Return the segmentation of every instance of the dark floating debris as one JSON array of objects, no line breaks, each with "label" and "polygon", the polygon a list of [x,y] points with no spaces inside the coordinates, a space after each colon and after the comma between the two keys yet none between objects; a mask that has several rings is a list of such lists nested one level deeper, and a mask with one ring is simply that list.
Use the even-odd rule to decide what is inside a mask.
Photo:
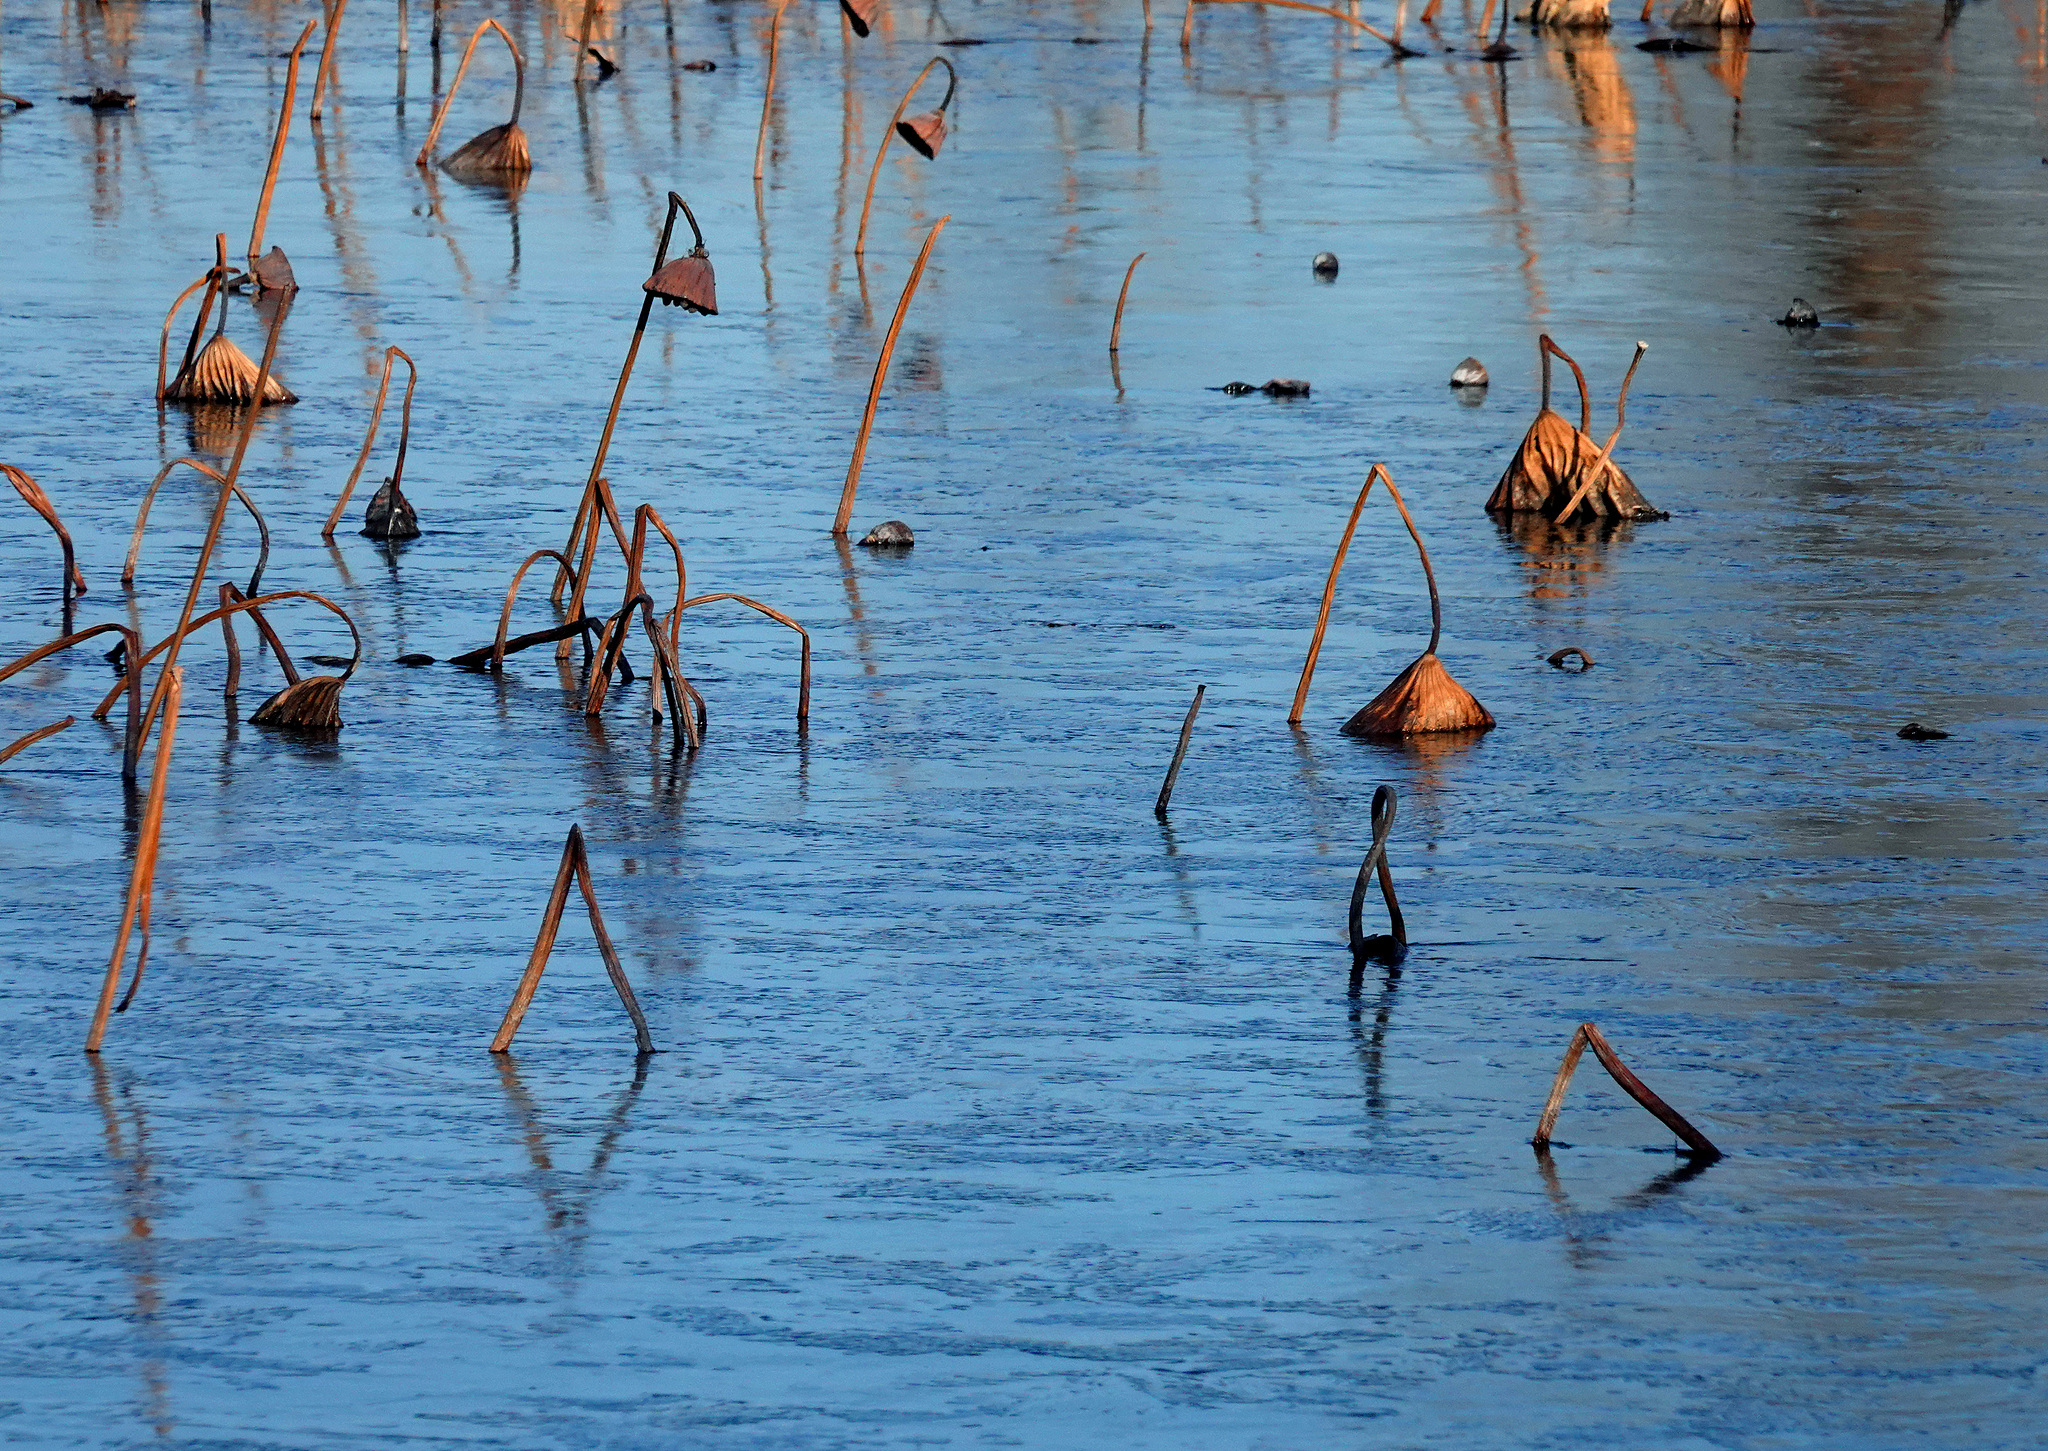
[{"label": "dark floating debris", "polygon": [[136,95],[107,88],[95,88],[88,95],[65,97],[68,102],[87,106],[96,111],[118,111],[135,109]]},{"label": "dark floating debris", "polygon": [[416,668],[436,663],[435,658],[430,655],[415,652],[397,657],[396,663],[404,666]]},{"label": "dark floating debris", "polygon": [[1172,793],[1187,752],[1196,718],[1206,693],[1206,683],[1198,686],[1192,703],[1183,721],[1176,750],[1155,803],[1155,815],[1164,819],[1168,809]]},{"label": "dark floating debris", "polygon": [[1476,357],[1468,356],[1454,368],[1449,380],[1449,386],[1456,388],[1487,388],[1490,384],[1490,377],[1484,365]]},{"label": "dark floating debris", "polygon": [[386,478],[367,507],[362,535],[376,540],[407,540],[419,537],[421,532],[414,507],[403,495],[396,476]]},{"label": "dark floating debris", "polygon": [[1917,722],[1910,722],[1897,732],[1899,738],[1914,741],[1929,741],[1949,738],[1950,733],[1940,730],[1924,726]]},{"label": "dark floating debris", "polygon": [[1595,659],[1578,646],[1568,646],[1554,652],[1546,658],[1548,663],[1555,668],[1562,670],[1567,669],[1567,661],[1574,656],[1580,663],[1574,673],[1584,673],[1595,665]]},{"label": "dark floating debris", "polygon": [[607,79],[617,72],[619,68],[617,64],[596,47],[587,47],[587,55],[597,63],[599,82]]},{"label": "dark floating debris", "polygon": [[978,38],[954,38],[937,42],[938,45],[948,47],[967,47],[984,45],[990,43],[986,40]]},{"label": "dark floating debris", "polygon": [[1815,309],[1803,298],[1795,297],[1787,313],[1775,321],[1781,326],[1798,329],[1815,328],[1819,326],[1819,317]]},{"label": "dark floating debris", "polygon": [[1689,1155],[1708,1162],[1724,1156],[1708,1138],[1643,1084],[1624,1064],[1593,1023],[1582,1023],[1574,1033],[1555,1079],[1532,1143],[1539,1149],[1547,1149],[1568,1086],[1585,1048],[1591,1045],[1603,1067],[1624,1091],[1686,1143]]},{"label": "dark floating debris", "polygon": [[708,59],[700,59],[684,63],[680,69],[690,72],[713,72],[718,68],[715,61]]},{"label": "dark floating debris", "polygon": [[[10,105],[19,111],[33,108],[33,103],[27,99],[7,93],[0,92],[0,105]],[[2043,159],[2048,162],[2048,157]]]},{"label": "dark floating debris", "polygon": [[1315,276],[1326,281],[1333,279],[1338,275],[1340,268],[1339,260],[1333,252],[1324,251],[1317,254],[1312,261],[1312,270]]},{"label": "dark floating debris", "polygon": [[1261,386],[1241,381],[1233,381],[1208,391],[1220,391],[1231,397],[1245,396],[1254,393],[1261,393],[1275,397],[1309,397],[1311,392],[1311,385],[1307,380],[1291,379],[1273,379]]},{"label": "dark floating debris", "polygon": [[[1357,875],[1349,903],[1348,936],[1355,967],[1366,960],[1398,963],[1408,951],[1404,920],[1392,882],[1386,856],[1386,844],[1395,820],[1398,802],[1394,788],[1383,784],[1376,789],[1371,808],[1372,842]],[[1362,922],[1363,906],[1370,878],[1376,873],[1389,918],[1390,935],[1364,935]]]},{"label": "dark floating debris", "polygon": [[890,520],[873,528],[857,542],[864,547],[890,549],[909,549],[915,545],[914,533],[907,524],[899,520]]},{"label": "dark floating debris", "polygon": [[1073,37],[1071,43],[1077,45],[1098,45],[1104,43],[1102,39],[1090,37]]},{"label": "dark floating debris", "polygon": [[320,654],[302,656],[307,662],[329,668],[349,668],[353,663],[349,657]]},{"label": "dark floating debris", "polygon": [[857,37],[864,38],[869,35],[880,4],[880,0],[840,0],[840,7],[847,22]]},{"label": "dark floating debris", "polygon": [[265,255],[256,261],[243,281],[237,285],[245,286],[253,283],[259,292],[275,292],[294,293],[300,289],[287,256],[280,247],[273,245]]},{"label": "dark floating debris", "polygon": [[1639,51],[1655,53],[1683,54],[1708,52],[1716,48],[1700,44],[1681,37],[1659,37],[1636,44]]}]

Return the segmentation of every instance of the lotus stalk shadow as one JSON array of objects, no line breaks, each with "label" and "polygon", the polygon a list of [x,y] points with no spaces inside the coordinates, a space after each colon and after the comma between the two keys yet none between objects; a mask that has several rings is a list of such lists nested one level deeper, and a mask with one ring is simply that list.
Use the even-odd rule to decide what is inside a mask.
[{"label": "lotus stalk shadow", "polygon": [[63,607],[68,614],[75,598],[87,594],[87,584],[76,562],[74,545],[53,504],[38,483],[24,471],[11,465],[0,464],[0,471],[22,499],[50,526],[59,541],[62,557],[60,581]]},{"label": "lotus stalk shadow", "polygon": [[[957,72],[946,57],[934,57],[907,88],[882,136],[867,184],[857,234],[855,257],[863,257],[871,207],[881,167],[891,140],[898,137],[924,158],[933,160],[943,144],[946,132],[946,113],[957,91]],[[949,76],[946,92],[936,111],[905,119],[904,113],[918,89],[937,66],[944,66]]]},{"label": "lotus stalk shadow", "polygon": [[572,879],[583,896],[588,918],[610,980],[633,1025],[637,1052],[643,1057],[655,1051],[647,1025],[605,926],[598,905],[580,825],[571,825],[534,948],[489,1051],[507,1053],[534,996],[558,935]]},{"label": "lotus stalk shadow", "polygon": [[148,955],[150,909],[155,869],[159,851],[167,781],[182,698],[182,670],[167,666],[162,678],[163,718],[152,768],[152,778],[144,808],[131,875],[110,960],[85,1043],[85,1052],[96,1053],[101,1049],[130,940],[139,924],[141,941],[133,980],[120,1007],[125,1011],[140,984]]},{"label": "lotus stalk shadow", "polygon": [[417,167],[428,167],[435,145],[475,51],[486,31],[495,30],[509,49],[515,68],[515,96],[509,121],[478,134],[439,163],[451,175],[484,177],[527,174],[533,169],[527,136],[518,124],[524,92],[524,59],[513,37],[495,18],[488,18],[479,24],[468,45],[446,96],[435,111],[429,134],[416,159]]},{"label": "lotus stalk shadow", "polygon": [[1724,1155],[1707,1137],[1631,1073],[1594,1023],[1581,1023],[1573,1035],[1552,1086],[1532,1142],[1538,1149],[1548,1148],[1567,1088],[1586,1047],[1591,1045],[1598,1059],[1616,1083],[1631,1097],[1687,1145],[1687,1152],[1699,1160],[1712,1161]]},{"label": "lotus stalk shadow", "polygon": [[410,409],[418,371],[411,357],[395,345],[386,349],[378,393],[361,451],[349,478],[321,531],[322,540],[331,541],[345,509],[362,476],[377,435],[388,395],[394,361],[403,360],[409,373],[401,410],[401,432],[393,473],[373,496],[362,533],[374,539],[410,539],[420,534],[414,507],[403,497],[402,482],[409,441]]},{"label": "lotus stalk shadow", "polygon": [[229,487],[253,519],[259,531],[259,557],[244,593],[252,596],[259,592],[261,578],[266,569],[270,550],[270,534],[264,517],[239,483],[230,484],[222,473],[200,460],[190,456],[183,456],[165,465],[154,478],[140,505],[121,577],[123,587],[132,589],[139,562],[147,520],[159,489],[171,472],[181,465],[188,466],[220,485]]},{"label": "lotus stalk shadow", "polygon": [[1251,4],[1269,4],[1319,14],[1344,22],[1384,43],[1395,57],[1418,57],[1421,53],[1405,47],[1396,36],[1391,36],[1377,29],[1354,14],[1296,0],[1188,0],[1181,35],[1181,48],[1184,53],[1191,51],[1196,4],[1246,3]]},{"label": "lotus stalk shadow", "polygon": [[289,54],[285,88],[264,181],[259,194],[248,251],[249,277],[260,291],[296,292],[297,286],[283,252],[275,248],[268,258],[260,254],[268,214],[285,151],[296,94],[300,62],[305,45],[319,22],[309,19]]},{"label": "lotus stalk shadow", "polygon": [[846,537],[869,439],[890,360],[908,310],[938,236],[950,220],[950,215],[940,218],[931,228],[910,271],[879,355],[831,534],[841,538]]}]

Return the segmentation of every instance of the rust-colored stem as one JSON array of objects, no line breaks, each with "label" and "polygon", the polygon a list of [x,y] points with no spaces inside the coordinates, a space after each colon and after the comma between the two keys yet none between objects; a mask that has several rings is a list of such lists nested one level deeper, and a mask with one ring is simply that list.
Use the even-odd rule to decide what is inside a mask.
[{"label": "rust-colored stem", "polygon": [[[124,646],[123,668],[132,673],[141,654],[141,645],[136,631],[124,625],[110,622],[66,635],[33,650],[0,668],[0,683],[50,655],[105,633],[112,632],[120,635]],[[130,692],[123,750],[123,779],[131,785],[136,781],[139,764],[141,733],[138,692]],[[107,711],[103,709],[94,714],[94,719],[103,719]]]},{"label": "rust-colored stem", "polygon": [[1426,653],[1434,654],[1440,641],[1441,627],[1441,611],[1439,593],[1426,547],[1416,527],[1390,472],[1382,468],[1381,472],[1388,490],[1417,549],[1429,591],[1432,613],[1432,635]]},{"label": "rust-colored stem", "polygon": [[1574,1033],[1553,1084],[1532,1142],[1539,1147],[1548,1146],[1569,1083],[1586,1046],[1591,1046],[1605,1070],[1625,1092],[1686,1144],[1693,1155],[1710,1160],[1724,1156],[1708,1138],[1652,1091],[1629,1070],[1594,1024],[1582,1023]]},{"label": "rust-colored stem", "polygon": [[1609,472],[1619,473],[1618,467],[1612,463],[1611,453],[1625,426],[1625,402],[1628,389],[1638,365],[1647,351],[1648,343],[1639,341],[1631,364],[1620,390],[1617,401],[1617,424],[1603,445],[1592,445],[1589,435],[1583,440],[1594,452],[1594,462],[1591,468],[1584,471],[1584,479],[1566,506],[1556,517],[1555,522],[1561,524],[1567,521]]},{"label": "rust-colored stem", "polygon": [[179,630],[147,651],[109,691],[92,713],[94,719],[104,719],[116,699],[139,678],[141,666],[169,648],[174,653],[188,636],[226,616],[238,613],[251,613],[278,654],[281,666],[287,673],[289,683],[296,683],[296,672],[284,650],[260,615],[261,607],[293,599],[307,599],[322,606],[342,619],[351,631],[353,647],[352,661],[340,678],[346,681],[358,666],[362,655],[362,641],[358,627],[346,611],[329,599],[314,592],[293,590],[249,598],[241,598],[216,610],[181,623]]},{"label": "rust-colored stem", "polygon": [[402,402],[401,436],[393,478],[395,484],[401,480],[409,438],[410,405],[417,379],[417,370],[413,360],[402,349],[387,347],[379,390],[364,442],[349,480],[321,531],[322,539],[331,541],[344,511],[363,473],[376,438],[387,397],[394,359],[403,359],[409,371],[408,383]]},{"label": "rust-colored stem", "polygon": [[[183,456],[165,465],[150,485],[141,504],[121,576],[123,587],[132,588],[137,569],[147,521],[157,492],[171,471],[180,465],[189,466],[219,484],[227,485],[225,476],[209,465],[191,456]],[[245,592],[251,595],[258,593],[261,578],[267,566],[270,538],[266,521],[239,482],[229,486],[251,516],[259,530],[259,558]]]},{"label": "rust-colored stem", "polygon": [[571,826],[536,942],[513,999],[490,1046],[491,1053],[507,1053],[529,1007],[556,940],[572,876],[584,899],[589,919],[609,977],[634,1026],[637,1051],[643,1056],[655,1052],[647,1025],[606,930],[595,894],[580,826]]},{"label": "rust-colored stem", "polygon": [[755,610],[797,632],[801,638],[800,688],[797,718],[800,725],[807,722],[811,691],[811,667],[812,649],[810,635],[802,625],[786,614],[749,597],[735,593],[723,592],[700,596],[681,602],[675,615],[678,621],[683,610],[705,604],[727,600],[737,602]]},{"label": "rust-colored stem", "polygon": [[908,277],[879,356],[832,531],[835,536],[846,536],[870,433],[892,353],[910,304],[937,238],[950,219],[949,215],[940,217],[929,232]]},{"label": "rust-colored stem", "polygon": [[1155,816],[1164,818],[1168,809],[1172,793],[1189,747],[1196,718],[1206,693],[1206,683],[1198,686],[1190,707],[1184,718],[1175,752],[1155,803]]},{"label": "rust-colored stem", "polygon": [[1349,907],[1348,932],[1350,947],[1355,956],[1365,952],[1368,943],[1363,931],[1363,904],[1369,880],[1376,871],[1389,917],[1390,931],[1398,949],[1405,951],[1407,944],[1404,921],[1394,889],[1386,854],[1386,847],[1397,812],[1397,798],[1392,786],[1382,785],[1376,789],[1371,808],[1372,843],[1356,877]]},{"label": "rust-colored stem", "polygon": [[[310,19],[290,52],[285,89],[264,182],[260,192],[249,247],[249,265],[252,275],[258,262],[268,212],[281,166],[289,131],[291,115],[295,99],[299,65],[304,46],[319,22]],[[262,396],[260,390],[256,396],[259,402]]]},{"label": "rust-colored stem", "polygon": [[855,258],[863,258],[870,211],[882,163],[892,139],[897,135],[896,128],[917,90],[936,67],[943,63],[943,58],[935,58],[924,67],[906,90],[889,122],[883,129],[882,137],[866,188],[857,234]]},{"label": "rust-colored stem", "polygon": [[1548,334],[1540,335],[1539,347],[1544,357],[1544,406],[1548,408],[1549,388],[1549,374],[1548,357],[1553,355],[1565,361],[1575,376],[1580,397],[1582,412],[1580,432],[1589,435],[1590,423],[1590,396],[1583,372],[1573,358],[1555,344]]},{"label": "rust-colored stem", "polygon": [[75,595],[82,596],[88,592],[86,582],[76,563],[74,544],[48,496],[31,476],[16,467],[0,463],[0,475],[4,475],[23,500],[45,520],[59,539],[63,559],[60,580],[63,602],[67,611]]},{"label": "rust-colored stem", "polygon": [[580,28],[573,82],[580,83],[583,77],[584,69],[591,45],[596,14],[600,7],[600,0],[586,0]]},{"label": "rust-colored stem", "polygon": [[316,121],[322,119],[324,94],[328,85],[333,81],[335,72],[334,54],[341,24],[348,0],[332,0],[326,11],[326,32],[318,66],[314,91],[309,111],[309,119]]},{"label": "rust-colored stem", "polygon": [[1369,470],[1339,543],[1326,582],[1316,624],[1287,722],[1290,726],[1299,725],[1303,717],[1305,702],[1326,630],[1340,571],[1375,478],[1386,477],[1385,466],[1376,463]]},{"label": "rust-colored stem", "polygon": [[164,715],[130,881],[110,961],[84,1047],[89,1054],[100,1051],[128,947],[140,912],[146,922],[147,902],[151,892],[160,839],[166,787],[182,696],[182,671],[168,666],[164,672]]},{"label": "rust-colored stem", "polygon": [[1121,323],[1133,275],[1138,264],[1148,254],[1142,251],[1134,257],[1127,270],[1120,292],[1114,316],[1112,331],[1109,344],[1109,352],[1113,355],[1119,352]]},{"label": "rust-colored stem", "polygon": [[516,124],[523,101],[523,58],[515,41],[496,19],[487,19],[479,24],[465,50],[457,71],[446,95],[435,110],[428,136],[416,159],[416,165],[423,168],[429,165],[433,148],[449,113],[477,46],[487,31],[494,30],[501,36],[509,49],[515,66],[515,100],[509,124]]},{"label": "rust-colored stem", "polygon": [[32,730],[0,750],[0,763],[4,763],[26,748],[42,740],[59,733],[76,723],[76,716],[66,716],[57,722]]}]

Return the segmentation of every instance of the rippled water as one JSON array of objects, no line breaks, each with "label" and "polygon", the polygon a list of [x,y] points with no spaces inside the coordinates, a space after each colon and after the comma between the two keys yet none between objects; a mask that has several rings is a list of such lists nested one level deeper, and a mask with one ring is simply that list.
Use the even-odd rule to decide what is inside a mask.
[{"label": "rippled water", "polygon": [[[2048,1385],[2039,844],[2048,755],[2044,692],[2043,17],[2023,6],[1765,5],[1748,52],[1653,56],[1633,20],[1480,65],[1463,15],[1403,65],[1298,12],[1216,6],[1185,64],[1165,0],[1148,46],[1138,6],[907,5],[860,43],[820,4],[787,11],[766,185],[751,184],[769,9],[633,4],[600,28],[618,75],[571,85],[577,7],[515,6],[536,172],[516,199],[417,171],[436,76],[425,6],[399,72],[391,10],[357,0],[323,125],[296,122],[268,229],[299,273],[277,366],[304,401],[263,418],[243,477],[275,534],[266,586],[329,593],[367,636],[337,739],[295,740],[245,720],[278,679],[245,630],[240,705],[224,708],[218,635],[195,637],[170,783],[149,979],[97,1059],[79,1053],[134,851],[112,727],[84,721],[2,766],[0,1438],[46,1446],[1892,1447],[2037,1445]],[[38,104],[0,119],[0,447],[57,501],[91,586],[78,620],[174,621],[212,496],[189,471],[163,486],[132,595],[117,582],[139,495],[162,461],[232,436],[150,402],[163,307],[250,223],[291,38],[316,9],[43,4],[0,16],[0,87]],[[817,642],[812,719],[796,728],[794,638],[754,618],[692,611],[682,665],[710,702],[707,745],[673,759],[636,682],[587,723],[547,650],[491,676],[390,662],[484,644],[513,566],[567,534],[671,187],[692,200],[720,273],[720,316],[655,315],[606,469],[624,506],[653,501],[685,542],[692,591],[742,590],[792,613]],[[1589,368],[1599,436],[1634,341],[1649,341],[1619,458],[1670,520],[1611,529],[1502,530],[1481,505],[1533,413],[1539,331]],[[1283,724],[1335,537],[1370,461],[1388,462],[1428,540],[1445,596],[1445,661],[1501,722],[1478,743],[1377,747],[1336,732],[1426,640],[1427,602],[1405,533],[1377,490],[1350,556],[1303,730]],[[588,835],[598,896],[662,1053],[641,1063],[575,910],[511,1058],[488,1055],[571,822]],[[397,548],[317,530],[348,472],[389,344],[421,366],[406,484],[428,532]],[[897,348],[854,519],[915,526],[906,557],[835,548],[827,531],[882,331],[924,228],[951,215]],[[1526,1143],[1559,1054],[1584,1019],[1729,1153],[1701,1168],[1587,1064],[1547,1161]],[[1416,950],[1348,993],[1344,908],[1380,782],[1402,793],[1390,854]],[[899,89],[947,37],[962,79],[945,150],[883,165],[863,276],[851,253],[868,163]],[[61,629],[53,540],[10,500],[0,590],[9,656]],[[0,685],[0,738],[88,710],[113,678],[92,647]],[[482,48],[448,129],[455,141],[503,118],[505,57]],[[1168,821],[1150,806],[1196,684],[1210,687]],[[286,608],[276,622],[300,654],[344,649],[338,627]],[[1277,375],[1312,380],[1306,402],[1206,391]],[[1115,374],[1103,346],[1125,265],[1141,249]],[[62,104],[91,84],[135,92],[128,115]],[[441,80],[484,10],[449,6]],[[1443,384],[1467,352],[1494,373],[1480,400]],[[231,518],[216,575],[250,568],[247,522]],[[1826,320],[1806,336],[1770,324],[1797,293]],[[229,330],[256,355],[265,319],[238,300]],[[1598,659],[1582,677],[1543,663],[1567,644]]]}]

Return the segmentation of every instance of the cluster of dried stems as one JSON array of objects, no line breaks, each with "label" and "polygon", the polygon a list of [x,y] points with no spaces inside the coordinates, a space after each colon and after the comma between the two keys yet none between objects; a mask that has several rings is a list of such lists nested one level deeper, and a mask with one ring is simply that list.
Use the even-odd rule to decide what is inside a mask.
[{"label": "cluster of dried stems", "polygon": [[[1592,518],[1643,520],[1666,517],[1652,506],[1611,455],[1624,427],[1627,390],[1649,345],[1639,342],[1618,394],[1616,424],[1603,446],[1590,437],[1590,395],[1580,366],[1545,333],[1538,340],[1543,395],[1539,412],[1486,504],[1487,512],[1506,516],[1537,512],[1560,523],[1569,522],[1583,507]],[[1575,375],[1581,404],[1581,422],[1576,428],[1551,407],[1551,357],[1562,358]]]}]

